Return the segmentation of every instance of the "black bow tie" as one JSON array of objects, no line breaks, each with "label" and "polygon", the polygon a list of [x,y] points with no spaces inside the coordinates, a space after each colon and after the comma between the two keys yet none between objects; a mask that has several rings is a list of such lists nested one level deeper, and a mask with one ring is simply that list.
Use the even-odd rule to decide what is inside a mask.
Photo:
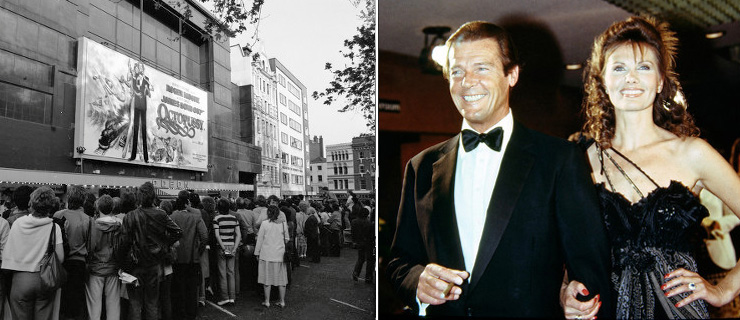
[{"label": "black bow tie", "polygon": [[463,146],[466,152],[470,152],[476,148],[480,142],[484,142],[488,147],[495,151],[500,151],[501,149],[503,137],[503,129],[500,127],[496,127],[488,133],[483,133],[479,134],[474,131],[466,129],[462,131],[462,138]]}]

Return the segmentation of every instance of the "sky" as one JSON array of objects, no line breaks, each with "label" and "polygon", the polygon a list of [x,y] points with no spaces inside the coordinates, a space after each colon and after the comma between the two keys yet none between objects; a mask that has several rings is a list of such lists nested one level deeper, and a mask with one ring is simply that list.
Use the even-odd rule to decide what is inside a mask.
[{"label": "sky", "polygon": [[[266,0],[262,8],[261,20],[258,31],[260,40],[269,58],[276,58],[307,87],[309,116],[309,132],[311,136],[323,136],[324,146],[334,144],[351,142],[352,137],[369,132],[365,120],[359,111],[337,112],[343,106],[344,98],[327,107],[322,100],[315,100],[311,96],[314,91],[323,92],[333,78],[332,74],[323,68],[328,61],[336,68],[343,68],[349,61],[341,55],[340,50],[345,50],[343,43],[345,39],[350,39],[361,24],[359,13],[363,6],[362,2],[356,9],[349,0],[318,0],[306,1],[284,0]],[[236,43],[240,45],[253,44],[253,26],[232,41],[232,45]]]}]

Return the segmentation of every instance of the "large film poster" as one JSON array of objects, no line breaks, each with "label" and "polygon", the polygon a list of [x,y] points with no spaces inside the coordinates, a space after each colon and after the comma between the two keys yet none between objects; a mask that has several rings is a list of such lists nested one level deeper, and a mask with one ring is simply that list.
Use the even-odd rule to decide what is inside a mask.
[{"label": "large film poster", "polygon": [[79,38],[78,64],[80,68],[77,92],[77,117],[75,135],[77,143],[75,156],[110,161],[125,162],[203,171],[207,171],[208,157],[207,118],[207,92],[174,78],[136,60],[112,50],[87,38]]}]

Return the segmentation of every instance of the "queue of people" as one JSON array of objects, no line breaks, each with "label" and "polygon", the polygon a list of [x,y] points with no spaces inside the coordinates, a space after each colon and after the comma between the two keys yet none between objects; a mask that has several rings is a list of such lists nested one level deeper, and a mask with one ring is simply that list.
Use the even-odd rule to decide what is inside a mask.
[{"label": "queue of people", "polygon": [[[106,194],[97,197],[81,186],[69,185],[62,202],[48,186],[37,187],[19,186],[11,193],[4,191],[0,221],[0,255],[3,261],[0,276],[0,319],[195,319],[199,307],[205,306],[207,298],[220,306],[235,303],[240,291],[250,290],[264,297],[263,307],[286,307],[286,291],[292,281],[293,271],[304,260],[319,262],[321,256],[338,256],[345,241],[343,231],[350,229],[363,262],[367,262],[365,282],[372,283],[374,238],[369,217],[370,207],[365,207],[353,196],[342,209],[337,200],[310,201],[297,197],[281,200],[277,196],[237,199],[204,197],[188,191],[181,191],[174,200],[159,200],[152,184],[147,182],[132,191],[123,188],[117,198]],[[58,290],[42,290],[39,263],[48,249],[52,248],[66,273],[66,280]],[[355,281],[359,272],[356,268],[347,272]],[[277,287],[278,296],[273,299],[272,286]]]}]

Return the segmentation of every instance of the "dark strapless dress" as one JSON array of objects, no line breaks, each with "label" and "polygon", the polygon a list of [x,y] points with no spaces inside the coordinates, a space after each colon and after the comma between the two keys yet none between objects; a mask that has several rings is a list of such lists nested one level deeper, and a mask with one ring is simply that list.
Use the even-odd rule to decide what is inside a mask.
[{"label": "dark strapless dress", "polygon": [[[632,203],[621,194],[612,191],[603,183],[597,185],[597,190],[600,200],[601,209],[612,246],[612,281],[617,292],[616,315],[619,319],[696,318],[709,318],[704,300],[699,300],[680,308],[676,308],[675,304],[690,294],[686,293],[667,298],[660,286],[667,281],[663,276],[678,268],[683,268],[697,273],[697,265],[693,255],[703,235],[701,220],[708,215],[708,211],[687,187],[675,180],[671,181],[668,187],[660,187],[639,167],[614,149],[610,149],[634,166],[656,185],[656,189],[644,196],[609,154],[605,154],[642,197],[638,202]],[[604,165],[602,155],[606,151],[600,150],[600,159]],[[606,180],[613,189],[609,175]]]}]

